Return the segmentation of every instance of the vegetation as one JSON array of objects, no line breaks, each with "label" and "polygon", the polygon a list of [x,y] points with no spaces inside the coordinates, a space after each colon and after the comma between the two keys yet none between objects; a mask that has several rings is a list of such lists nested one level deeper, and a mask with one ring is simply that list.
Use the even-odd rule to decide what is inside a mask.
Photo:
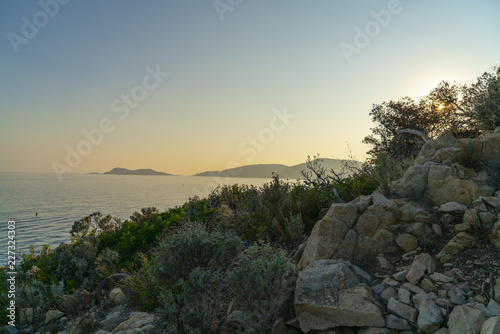
[{"label": "vegetation", "polygon": [[[289,296],[286,279],[289,272],[285,254],[296,249],[317,221],[321,211],[335,202],[348,202],[359,196],[371,194],[376,188],[389,195],[391,182],[399,178],[409,166],[427,138],[433,138],[448,129],[457,137],[476,136],[482,131],[500,127],[500,69],[494,73],[485,73],[475,85],[465,86],[442,83],[419,102],[406,98],[374,105],[370,114],[377,125],[364,140],[373,146],[369,153],[372,157],[363,165],[352,159],[345,161],[343,171],[325,170],[319,156],[307,159],[307,170],[302,172],[304,180],[292,183],[282,181],[276,174],[269,183],[261,187],[235,185],[219,187],[205,198],[194,197],[181,206],[162,212],[155,208],[144,208],[123,222],[113,217],[96,212],[75,222],[71,230],[71,241],[52,249],[46,245],[38,254],[32,247],[18,266],[17,309],[33,308],[35,318],[39,318],[51,307],[57,307],[62,295],[84,290],[93,291],[103,278],[118,272],[128,273],[132,277],[120,283],[129,291],[128,302],[139,310],[161,309],[169,326],[179,333],[193,332],[208,333],[222,332],[227,305],[232,301],[235,307],[250,317],[259,319],[260,331],[267,330]],[[499,163],[485,161],[482,145],[460,139],[458,161],[466,167],[488,171],[491,183],[500,189]],[[0,289],[1,300],[6,300],[6,290],[3,284]],[[5,285],[5,271],[2,267],[0,274]]]}]

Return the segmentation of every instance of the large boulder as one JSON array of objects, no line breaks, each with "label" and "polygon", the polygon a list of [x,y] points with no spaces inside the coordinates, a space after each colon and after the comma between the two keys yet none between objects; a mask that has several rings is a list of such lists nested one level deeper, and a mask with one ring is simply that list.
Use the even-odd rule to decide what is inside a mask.
[{"label": "large boulder", "polygon": [[406,198],[413,198],[417,199],[422,197],[427,189],[428,175],[430,167],[433,163],[428,162],[423,165],[415,165],[407,169],[404,174],[402,178],[398,180],[391,183],[391,191],[397,195]]},{"label": "large boulder", "polygon": [[384,327],[385,321],[382,312],[382,307],[376,300],[369,289],[365,286],[360,284],[358,279],[345,262],[332,260],[322,260],[314,262],[300,272],[295,289],[295,309],[298,321],[303,332],[308,332],[312,330],[323,330],[343,326],[355,326]]},{"label": "large boulder", "polygon": [[479,334],[481,330],[481,327],[485,319],[483,313],[479,310],[475,308],[470,304],[455,307],[449,317],[448,322],[449,329],[451,334],[459,333],[474,334]]}]

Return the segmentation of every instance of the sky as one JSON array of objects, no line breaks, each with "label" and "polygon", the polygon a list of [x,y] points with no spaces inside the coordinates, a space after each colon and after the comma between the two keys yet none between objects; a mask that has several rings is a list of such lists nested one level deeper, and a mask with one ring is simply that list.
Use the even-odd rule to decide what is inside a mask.
[{"label": "sky", "polygon": [[251,164],[276,163],[291,165],[305,162],[308,155],[342,159],[352,156],[364,161],[369,147],[361,142],[374,126],[369,115],[372,105],[409,96],[418,100],[443,80],[470,85],[483,73],[500,64],[500,3],[496,0],[471,1],[449,0],[354,1],[242,0],[189,1],[155,0],[41,0],[37,1],[1,1],[0,9],[0,172],[49,172],[59,176],[69,173],[105,172],[115,167],[134,169],[145,168],[181,175]]}]

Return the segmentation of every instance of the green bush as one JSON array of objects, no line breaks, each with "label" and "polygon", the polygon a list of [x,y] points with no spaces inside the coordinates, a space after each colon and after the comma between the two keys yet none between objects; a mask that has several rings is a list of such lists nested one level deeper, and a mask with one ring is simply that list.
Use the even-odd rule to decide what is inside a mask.
[{"label": "green bush", "polygon": [[202,331],[209,331],[216,326],[216,319],[212,308],[208,307],[211,300],[216,300],[220,297],[218,287],[221,273],[227,268],[242,247],[242,242],[235,234],[228,232],[223,232],[215,230],[211,231],[200,223],[188,223],[168,233],[158,243],[152,254],[153,265],[151,271],[153,279],[160,292],[160,298],[166,312],[166,319],[176,324],[178,333],[185,333],[190,328],[196,328]]},{"label": "green bush", "polygon": [[482,141],[471,139],[464,139],[466,140],[461,140],[456,144],[460,149],[455,155],[456,161],[461,165],[467,168],[473,169],[477,171],[481,170],[487,162],[487,158],[484,153],[484,147],[485,143]]},{"label": "green bush", "polygon": [[407,158],[401,161],[395,159],[389,155],[382,154],[376,157],[373,173],[375,180],[377,180],[379,184],[379,189],[387,196],[390,192],[390,186],[391,182],[396,180],[402,177],[405,171],[414,163],[414,159],[410,158]]},{"label": "green bush", "polygon": [[262,246],[253,246],[244,251],[237,259],[235,267],[229,277],[230,289],[234,296],[235,306],[241,310],[258,316],[260,320],[259,323],[262,331],[269,330],[282,304],[288,296],[289,292],[286,286],[285,274],[289,271],[287,264],[287,259],[284,253],[275,249],[268,245]]}]

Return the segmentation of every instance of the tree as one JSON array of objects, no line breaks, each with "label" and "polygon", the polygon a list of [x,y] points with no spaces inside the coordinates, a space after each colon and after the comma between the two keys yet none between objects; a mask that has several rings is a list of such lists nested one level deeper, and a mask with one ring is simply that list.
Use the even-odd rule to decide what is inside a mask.
[{"label": "tree", "polygon": [[479,78],[475,87],[475,96],[474,105],[476,114],[475,115],[480,129],[485,130],[492,130],[500,126],[500,67],[496,67],[496,74],[486,72]]},{"label": "tree", "polygon": [[110,215],[104,216],[99,212],[95,212],[90,215],[85,217],[84,217],[78,221],[75,221],[69,234],[73,237],[84,236],[88,234],[99,234],[103,232],[110,232],[121,225],[120,219],[111,217]]}]

